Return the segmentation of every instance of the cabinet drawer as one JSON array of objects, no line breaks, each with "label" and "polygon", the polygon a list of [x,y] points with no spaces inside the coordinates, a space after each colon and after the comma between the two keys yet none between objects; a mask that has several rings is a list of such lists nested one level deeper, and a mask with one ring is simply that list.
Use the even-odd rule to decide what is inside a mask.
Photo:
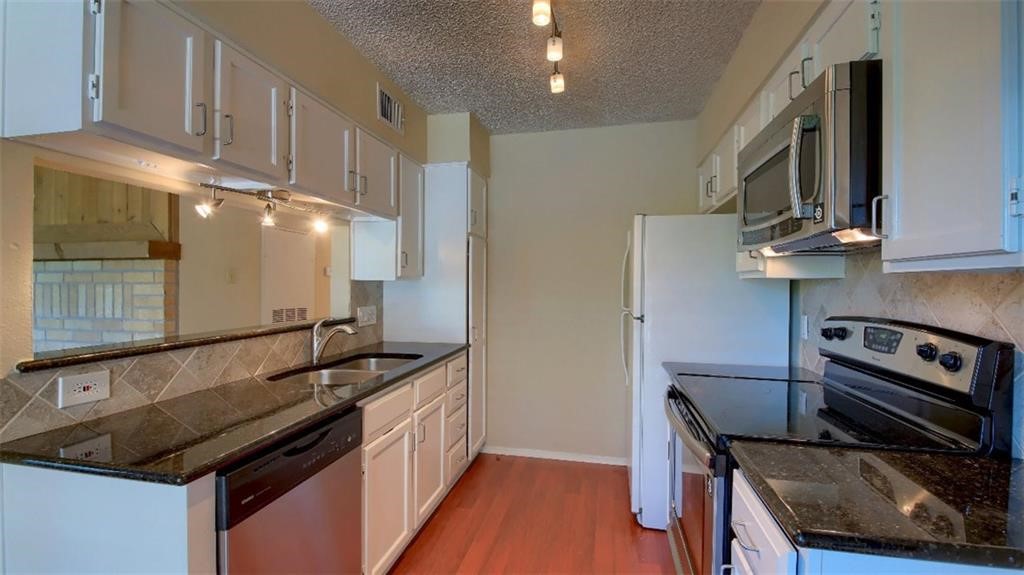
[{"label": "cabinet drawer", "polygon": [[463,436],[459,442],[448,451],[446,462],[446,482],[449,486],[458,478],[469,462],[467,451],[467,439]]},{"label": "cabinet drawer", "polygon": [[447,419],[446,425],[447,447],[451,447],[459,440],[465,441],[467,429],[467,411],[465,407],[461,407],[452,413]]},{"label": "cabinet drawer", "polygon": [[413,384],[405,384],[398,389],[379,399],[374,401],[363,408],[363,425],[364,445],[370,443],[383,434],[396,424],[411,416],[413,405]]},{"label": "cabinet drawer", "polygon": [[447,393],[446,405],[449,413],[450,414],[467,403],[468,389],[468,385],[466,381],[462,381],[450,389]]},{"label": "cabinet drawer", "polygon": [[[797,554],[788,539],[772,517],[750,485],[741,471],[737,469],[734,473],[731,525],[735,538],[734,543],[740,550],[741,556],[753,575],[795,575]],[[742,563],[739,558],[733,556],[733,564]]]},{"label": "cabinet drawer", "polygon": [[467,354],[463,354],[447,363],[448,382],[448,386],[451,387],[460,382],[466,380],[468,372],[467,365]]},{"label": "cabinet drawer", "polygon": [[445,392],[445,368],[441,366],[426,374],[417,378],[414,382],[416,400],[414,405],[417,409],[425,405]]}]

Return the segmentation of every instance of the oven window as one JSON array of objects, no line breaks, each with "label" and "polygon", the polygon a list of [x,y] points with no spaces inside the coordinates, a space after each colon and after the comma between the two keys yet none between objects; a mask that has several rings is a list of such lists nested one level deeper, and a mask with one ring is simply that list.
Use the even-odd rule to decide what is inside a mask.
[{"label": "oven window", "polygon": [[[744,194],[743,217],[745,226],[756,226],[767,222],[792,210],[789,183],[789,159],[790,149],[787,145],[744,179]],[[819,193],[821,164],[819,126],[818,121],[807,121],[804,126],[800,150],[800,190],[802,202],[806,204],[815,202]]]}]

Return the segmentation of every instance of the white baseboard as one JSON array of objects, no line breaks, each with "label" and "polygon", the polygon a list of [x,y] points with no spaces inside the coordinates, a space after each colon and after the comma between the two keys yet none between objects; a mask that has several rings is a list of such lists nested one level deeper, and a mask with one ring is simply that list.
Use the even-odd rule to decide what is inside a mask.
[{"label": "white baseboard", "polygon": [[621,457],[614,457],[531,449],[494,446],[486,443],[481,450],[482,453],[501,455],[537,458],[544,459],[589,463],[606,465],[627,466],[627,458]]}]

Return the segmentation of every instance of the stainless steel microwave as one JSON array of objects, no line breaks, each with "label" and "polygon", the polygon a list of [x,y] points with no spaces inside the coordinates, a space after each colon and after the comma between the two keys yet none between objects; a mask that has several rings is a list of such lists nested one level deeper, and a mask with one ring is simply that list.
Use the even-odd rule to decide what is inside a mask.
[{"label": "stainless steel microwave", "polygon": [[759,250],[767,255],[795,253],[840,253],[877,245],[880,237],[882,116],[881,103],[882,62],[878,60],[850,62],[831,66],[783,109],[738,155],[738,185],[739,251]]}]

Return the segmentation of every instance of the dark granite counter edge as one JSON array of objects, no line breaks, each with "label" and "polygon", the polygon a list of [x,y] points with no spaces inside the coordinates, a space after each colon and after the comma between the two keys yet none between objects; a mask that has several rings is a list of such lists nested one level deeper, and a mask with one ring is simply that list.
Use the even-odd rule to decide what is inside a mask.
[{"label": "dark granite counter edge", "polygon": [[[257,337],[310,329],[317,321],[306,321],[204,333],[189,336],[147,340],[136,343],[124,343],[105,346],[89,347],[41,354],[35,359],[20,362],[15,366],[18,372],[25,373],[102,361],[208,345]],[[325,325],[335,325],[355,323],[356,319],[352,317],[328,321]]]},{"label": "dark granite counter edge", "polygon": [[[284,438],[325,421],[350,409],[363,400],[381,393],[415,375],[447,361],[468,349],[469,344],[450,344],[456,346],[452,350],[410,367],[404,366],[381,375],[382,383],[318,413],[275,431],[244,447],[225,454],[185,474],[160,473],[131,467],[124,467],[96,462],[75,462],[67,459],[49,458],[0,450],[0,462],[14,464],[148,482],[175,485],[184,485],[199,478],[229,466],[252,455]],[[331,362],[345,361],[346,356],[340,356]]]},{"label": "dark granite counter edge", "polygon": [[755,464],[746,460],[742,450],[729,450],[747,479],[792,543],[797,547],[871,555],[965,564],[989,567],[1005,567],[1020,568],[1024,563],[1024,552],[1006,548],[973,544],[960,544],[937,541],[921,541],[887,538],[859,537],[823,531],[799,529],[796,518],[770,485],[754,470]]}]

